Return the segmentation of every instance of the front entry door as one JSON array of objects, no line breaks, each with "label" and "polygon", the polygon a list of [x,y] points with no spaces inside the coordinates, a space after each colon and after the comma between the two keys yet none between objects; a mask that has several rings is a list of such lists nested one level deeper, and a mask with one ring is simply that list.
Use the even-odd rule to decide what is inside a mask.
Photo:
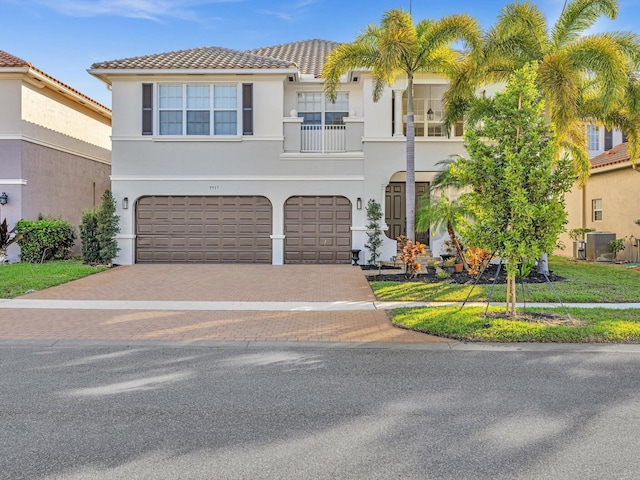
[{"label": "front entry door", "polygon": [[[406,221],[406,182],[391,182],[386,186],[385,205],[385,221],[389,228],[386,233],[389,238],[394,239],[405,233]],[[416,211],[417,211],[420,197],[428,191],[429,187],[429,182],[416,182]],[[426,245],[429,245],[429,232],[416,233],[416,240]]]}]

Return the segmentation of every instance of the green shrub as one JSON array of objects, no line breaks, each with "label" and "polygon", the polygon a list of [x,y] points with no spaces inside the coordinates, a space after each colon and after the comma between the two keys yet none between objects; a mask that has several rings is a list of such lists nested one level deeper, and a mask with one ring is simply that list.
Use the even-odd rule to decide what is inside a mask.
[{"label": "green shrub", "polygon": [[50,260],[61,260],[69,257],[76,238],[76,234],[74,228],[71,223],[63,219],[42,218],[36,221],[21,220],[16,223],[16,231],[24,236],[18,243],[21,251],[21,261],[31,263],[40,263]]},{"label": "green shrub", "polygon": [[99,263],[100,246],[97,237],[97,214],[92,211],[88,211],[83,214],[80,229],[80,237],[82,245],[81,250],[84,262],[90,264],[95,264]]},{"label": "green shrub", "polygon": [[96,212],[85,212],[80,227],[80,234],[82,242],[82,252],[85,263],[96,264],[110,264],[116,256],[119,249],[115,237],[120,230],[118,223],[120,217],[115,214],[115,201],[110,191],[106,190],[102,197],[102,202],[99,208]]},{"label": "green shrub", "polygon": [[371,198],[368,202],[366,211],[367,213],[367,218],[369,221],[366,227],[367,231],[368,242],[365,244],[365,248],[370,252],[370,256],[368,262],[371,266],[375,264],[380,256],[380,248],[382,244],[382,231],[380,225],[380,221],[382,218],[382,212],[380,204]]}]

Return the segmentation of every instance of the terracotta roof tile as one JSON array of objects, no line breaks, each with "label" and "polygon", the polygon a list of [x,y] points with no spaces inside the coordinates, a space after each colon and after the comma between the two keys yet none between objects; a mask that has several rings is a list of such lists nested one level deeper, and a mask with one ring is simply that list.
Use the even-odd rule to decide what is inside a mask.
[{"label": "terracotta roof tile", "polygon": [[18,57],[12,55],[7,52],[0,50],[0,67],[32,67],[32,64]]},{"label": "terracotta roof tile", "polygon": [[109,108],[101,104],[90,97],[73,88],[34,66],[31,63],[10,54],[4,51],[0,50],[0,68],[7,68],[24,67],[28,68],[32,71],[36,72],[46,78],[53,83],[70,91],[92,104],[107,112],[112,112]]},{"label": "terracotta roof tile", "polygon": [[592,168],[597,168],[606,166],[618,163],[629,161],[629,156],[627,152],[628,143],[622,143],[603,153],[591,158],[591,162]]},{"label": "terracotta roof tile", "polygon": [[198,48],[116,60],[93,64],[91,69],[262,69],[295,68],[294,62],[277,59],[248,52],[238,51],[220,47],[203,47]]},{"label": "terracotta roof tile", "polygon": [[267,69],[298,68],[302,74],[308,74],[320,76],[325,58],[340,43],[324,40],[313,39],[244,51],[240,51],[219,47],[204,47],[95,63],[90,67],[95,70],[134,69],[152,70],[159,69]]},{"label": "terracotta roof tile", "polygon": [[277,58],[288,61],[295,62],[299,69],[301,74],[310,74],[318,77],[321,75],[326,56],[341,44],[331,41],[316,39],[296,42],[249,50],[246,52]]}]

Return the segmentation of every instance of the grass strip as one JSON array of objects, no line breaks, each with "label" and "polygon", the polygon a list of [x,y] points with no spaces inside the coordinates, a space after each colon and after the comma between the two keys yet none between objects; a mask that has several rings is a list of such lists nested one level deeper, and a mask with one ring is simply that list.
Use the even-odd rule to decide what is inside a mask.
[{"label": "grass strip", "polygon": [[12,298],[22,295],[31,290],[40,290],[67,282],[102,271],[107,269],[102,266],[97,267],[83,264],[80,260],[64,260],[62,261],[52,261],[41,264],[17,263],[6,265],[0,265],[0,298]]}]

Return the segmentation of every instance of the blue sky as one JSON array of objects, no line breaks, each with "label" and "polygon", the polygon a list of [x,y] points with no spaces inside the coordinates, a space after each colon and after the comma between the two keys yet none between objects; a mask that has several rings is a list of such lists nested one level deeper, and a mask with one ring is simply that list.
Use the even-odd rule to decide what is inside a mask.
[{"label": "blue sky", "polygon": [[[315,38],[349,43],[368,23],[378,23],[384,11],[399,7],[409,10],[410,2],[414,19],[433,18],[464,12],[474,15],[485,29],[492,25],[505,1],[482,0],[434,1],[430,0],[124,0],[0,0],[0,48],[29,62],[37,67],[107,106],[111,105],[110,93],[103,84],[85,71],[95,62],[204,46],[220,46],[241,50]],[[594,30],[629,30],[640,33],[640,0],[621,0],[619,17],[616,21],[601,21]],[[537,0],[537,4],[550,20],[556,20],[565,0]]]}]

